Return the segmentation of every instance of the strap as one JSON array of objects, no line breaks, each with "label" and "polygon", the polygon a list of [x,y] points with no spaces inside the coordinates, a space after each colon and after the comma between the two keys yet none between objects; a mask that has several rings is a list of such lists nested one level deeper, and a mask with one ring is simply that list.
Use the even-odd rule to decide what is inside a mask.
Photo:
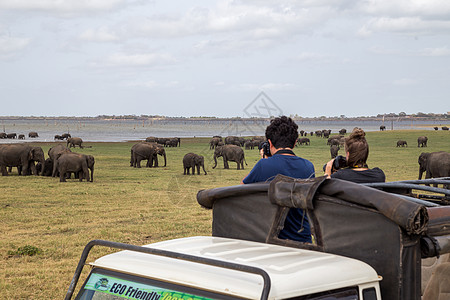
[{"label": "strap", "polygon": [[284,149],[280,149],[282,150],[278,150],[274,155],[281,154],[290,154],[295,156],[295,154],[292,150]]}]

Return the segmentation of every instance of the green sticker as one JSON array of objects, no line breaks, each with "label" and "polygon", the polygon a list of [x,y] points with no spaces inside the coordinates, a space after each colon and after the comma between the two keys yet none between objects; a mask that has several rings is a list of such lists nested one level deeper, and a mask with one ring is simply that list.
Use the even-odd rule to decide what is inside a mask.
[{"label": "green sticker", "polygon": [[109,294],[127,299],[152,300],[204,300],[211,299],[180,292],[166,289],[145,284],[130,281],[96,273],[92,273],[88,281],[85,286],[85,290],[92,290],[98,292]]}]

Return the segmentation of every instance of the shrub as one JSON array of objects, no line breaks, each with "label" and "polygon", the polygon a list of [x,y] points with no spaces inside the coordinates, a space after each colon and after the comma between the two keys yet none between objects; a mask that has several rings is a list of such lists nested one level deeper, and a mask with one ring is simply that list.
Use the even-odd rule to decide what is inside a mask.
[{"label": "shrub", "polygon": [[33,246],[29,245],[25,245],[25,246],[20,247],[15,251],[8,251],[8,255],[13,256],[17,256],[15,255],[22,256],[33,256],[42,253],[42,251],[40,248]]}]

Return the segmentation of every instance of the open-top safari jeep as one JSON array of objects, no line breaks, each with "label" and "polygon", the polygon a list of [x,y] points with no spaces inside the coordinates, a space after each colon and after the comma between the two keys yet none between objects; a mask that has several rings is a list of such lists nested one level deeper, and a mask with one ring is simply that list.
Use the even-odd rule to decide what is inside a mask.
[{"label": "open-top safari jeep", "polygon": [[[272,182],[226,187],[200,191],[196,197],[200,205],[213,210],[212,237],[195,237],[161,242],[142,247],[103,241],[93,241],[85,248],[66,297],[70,300],[90,249],[96,244],[128,250],[104,256],[92,263],[92,270],[76,299],[205,299],[359,299],[420,300],[424,288],[424,299],[436,299],[449,292],[450,262],[446,262],[450,248],[450,206],[444,206],[450,194],[450,190],[421,186],[414,182],[403,182],[379,184],[374,188],[336,179],[320,178],[301,180],[279,175]],[[288,210],[297,207],[307,211],[314,242],[309,244],[279,239],[278,234],[283,227]],[[433,275],[422,278],[422,262],[426,257],[443,256]],[[414,198],[413,190],[426,190],[430,202]],[[449,183],[444,179],[420,181],[420,183]]]}]

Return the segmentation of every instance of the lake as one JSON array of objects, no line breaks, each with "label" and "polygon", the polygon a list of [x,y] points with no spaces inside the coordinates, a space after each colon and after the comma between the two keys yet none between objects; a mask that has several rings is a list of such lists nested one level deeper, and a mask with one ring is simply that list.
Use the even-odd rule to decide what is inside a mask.
[{"label": "lake", "polygon": [[[160,119],[134,120],[114,119],[110,120],[100,119],[54,119],[50,118],[44,119],[4,119],[0,118],[0,132],[24,134],[26,138],[25,141],[39,141],[46,142],[53,141],[56,134],[62,134],[68,132],[74,137],[79,137],[88,142],[121,142],[133,140],[142,140],[149,136],[162,137],[211,137],[215,135],[226,136],[230,135],[243,136],[263,135],[269,122],[265,120],[240,120],[208,119],[202,120],[194,119]],[[331,129],[333,134],[344,128],[350,131],[355,127],[360,127],[367,131],[378,131],[382,121],[349,119],[340,121],[332,120],[309,120],[297,121],[300,130],[304,130],[308,132],[325,129]],[[427,129],[432,130],[432,126],[440,127],[446,123],[441,120],[421,121],[406,119],[384,121],[387,130]],[[0,139],[0,143],[8,143],[23,142],[23,140]],[[27,134],[31,131],[38,132],[39,138],[30,139]]]}]

